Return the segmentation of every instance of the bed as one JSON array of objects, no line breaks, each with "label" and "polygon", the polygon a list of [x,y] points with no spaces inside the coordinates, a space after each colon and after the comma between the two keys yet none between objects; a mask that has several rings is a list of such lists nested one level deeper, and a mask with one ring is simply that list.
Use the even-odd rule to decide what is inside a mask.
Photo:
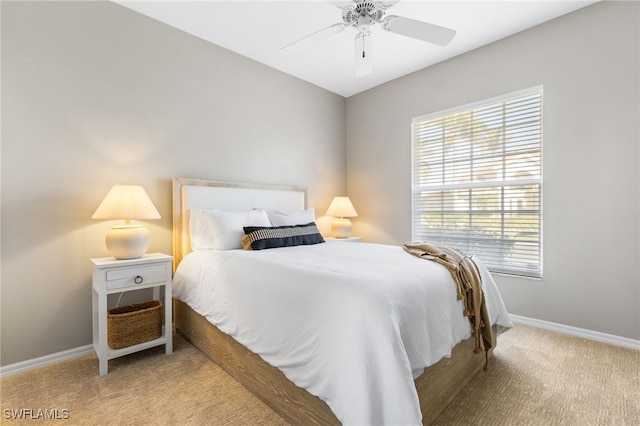
[{"label": "bed", "polygon": [[[214,249],[193,227],[205,212],[218,211],[218,220],[228,213],[261,211],[308,216],[305,187],[258,185],[176,178],[173,183],[174,256],[175,260],[174,297],[176,330],[292,424],[430,424],[473,376],[485,366],[485,357],[475,354],[468,320],[457,309],[455,286],[447,270],[436,263],[416,258],[397,247],[366,243],[350,244],[330,241],[264,250]],[[483,269],[483,285],[492,317],[494,336],[511,326],[506,309],[488,272]],[[426,314],[446,319],[448,326],[443,327]],[[423,337],[428,334],[439,336],[436,342]],[[422,299],[434,302],[427,308]],[[222,240],[223,234],[216,234],[217,242]]]}]

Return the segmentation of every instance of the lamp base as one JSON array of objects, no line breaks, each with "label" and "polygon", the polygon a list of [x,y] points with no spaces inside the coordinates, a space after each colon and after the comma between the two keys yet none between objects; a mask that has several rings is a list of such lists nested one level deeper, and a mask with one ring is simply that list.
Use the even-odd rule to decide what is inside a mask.
[{"label": "lamp base", "polygon": [[123,225],[113,226],[106,235],[105,242],[108,252],[117,259],[133,259],[142,257],[146,252],[150,243],[150,235],[147,229],[142,224]]},{"label": "lamp base", "polygon": [[331,233],[334,238],[348,238],[352,230],[352,225],[349,219],[343,218],[335,218],[331,224]]}]

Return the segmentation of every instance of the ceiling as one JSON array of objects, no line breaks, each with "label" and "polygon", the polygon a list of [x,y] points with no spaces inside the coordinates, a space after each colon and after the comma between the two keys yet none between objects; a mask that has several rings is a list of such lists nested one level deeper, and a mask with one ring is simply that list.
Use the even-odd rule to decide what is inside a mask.
[{"label": "ceiling", "polygon": [[347,97],[394,79],[503,38],[594,3],[599,0],[539,0],[535,1],[515,0],[490,1],[476,0],[423,1],[405,0],[393,5],[386,13],[420,20],[457,30],[457,35],[447,47],[441,47],[385,31],[377,24],[372,27],[373,61],[373,73],[355,78],[354,65],[354,38],[357,30],[350,28],[325,38],[310,48],[288,56],[279,52],[279,48],[321,29],[342,21],[340,9],[333,2],[320,0],[276,1],[222,1],[150,0],[144,1],[112,0],[117,3],[198,37],[343,96]]}]

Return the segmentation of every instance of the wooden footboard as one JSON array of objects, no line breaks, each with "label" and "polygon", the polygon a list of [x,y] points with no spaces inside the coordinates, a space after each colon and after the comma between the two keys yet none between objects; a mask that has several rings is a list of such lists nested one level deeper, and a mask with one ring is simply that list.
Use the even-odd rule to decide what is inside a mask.
[{"label": "wooden footboard", "polygon": [[[292,424],[311,425],[331,425],[340,423],[325,402],[289,381],[280,370],[268,364],[261,358],[218,329],[181,301],[174,300],[176,330],[195,346],[211,358],[239,382]],[[453,399],[457,394],[485,364],[485,354],[477,355],[472,352],[475,346],[472,338],[457,345],[453,350],[451,358],[444,359],[427,369],[415,382],[418,392],[424,425],[431,424]]]},{"label": "wooden footboard", "polygon": [[336,425],[341,424],[325,402],[289,381],[280,370],[270,365],[257,355],[247,349],[228,335],[222,332],[184,303],[174,299],[176,330],[195,346],[210,357],[234,378],[289,422],[293,424],[308,425]]},{"label": "wooden footboard", "polygon": [[[474,338],[470,338],[461,342],[453,348],[451,358],[444,358],[437,363],[425,369],[422,375],[415,380],[420,402],[420,406],[423,417],[423,425],[431,425],[461,390],[466,386],[477,373],[485,367],[486,362],[484,353],[480,354],[474,354],[475,344]],[[495,348],[496,331],[494,327],[494,346]],[[492,348],[487,356],[492,357]]]}]

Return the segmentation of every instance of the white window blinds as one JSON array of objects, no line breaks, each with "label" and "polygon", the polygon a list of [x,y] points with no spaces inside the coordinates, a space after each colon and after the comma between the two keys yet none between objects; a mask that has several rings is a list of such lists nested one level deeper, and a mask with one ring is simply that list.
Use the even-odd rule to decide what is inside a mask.
[{"label": "white window blinds", "polygon": [[413,196],[412,219],[412,240],[456,247],[480,258],[490,271],[533,277],[542,277],[541,189],[542,177],[542,87],[531,89],[457,109],[412,119],[412,192]]}]

